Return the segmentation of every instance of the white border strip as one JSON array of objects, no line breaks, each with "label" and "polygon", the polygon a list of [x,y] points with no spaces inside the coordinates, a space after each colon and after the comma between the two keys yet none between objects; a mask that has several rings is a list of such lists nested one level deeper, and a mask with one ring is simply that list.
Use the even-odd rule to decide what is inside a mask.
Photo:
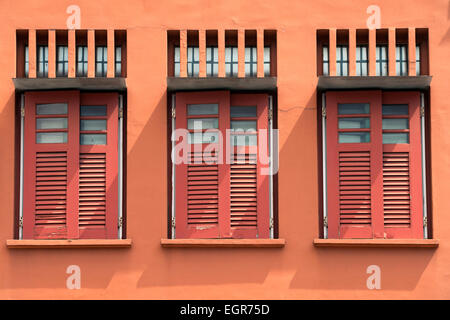
[{"label": "white border strip", "polygon": [[[25,100],[24,94],[21,94],[20,107],[21,117],[20,140],[20,184],[19,207],[19,224],[21,220],[22,222],[23,216],[23,196],[24,182],[23,184],[24,178],[24,113],[25,103],[24,98]],[[19,226],[19,239],[23,239],[23,226]]]},{"label": "white border strip", "polygon": [[[423,199],[423,221],[427,221],[429,224],[427,217],[427,191],[426,168],[426,152],[425,129],[425,108],[424,93],[421,93],[421,106],[420,104],[421,110],[421,128],[422,160],[422,177]],[[427,226],[424,223],[423,228],[424,239],[428,238]],[[422,112],[423,109],[423,114]]]},{"label": "white border strip", "polygon": [[273,239],[274,237],[274,228],[273,195],[273,169],[274,153],[273,120],[273,96],[269,95],[269,112],[272,116],[269,119],[269,197],[270,231],[270,238]]},{"label": "white border strip", "polygon": [[123,95],[119,95],[119,112],[121,113],[119,117],[118,147],[118,161],[119,159],[118,168],[118,217],[120,225],[118,231],[118,238],[122,240],[123,232],[123,119],[124,115],[123,104]]},{"label": "white border strip", "polygon": [[325,93],[322,93],[322,110],[319,111],[322,113],[322,157],[323,179],[323,188],[322,186],[323,192],[323,227],[324,239],[328,239],[328,235],[327,218],[328,214],[327,209],[327,168],[326,137],[326,98]]},{"label": "white border strip", "polygon": [[[171,218],[170,222],[171,226],[171,238],[174,239],[176,238],[175,227],[174,223],[176,216],[176,212],[175,208],[176,202],[175,195],[176,197],[175,183],[176,185],[175,172],[175,163],[174,163],[171,158],[172,164],[172,199]],[[174,132],[176,123],[175,122],[175,118],[173,115],[173,111],[177,110],[176,109],[176,100],[175,102],[176,96],[177,95],[173,94],[172,95],[171,111],[172,115],[171,114],[172,122],[172,132]],[[174,150],[175,146],[175,142],[176,141],[172,140],[172,150]]]}]

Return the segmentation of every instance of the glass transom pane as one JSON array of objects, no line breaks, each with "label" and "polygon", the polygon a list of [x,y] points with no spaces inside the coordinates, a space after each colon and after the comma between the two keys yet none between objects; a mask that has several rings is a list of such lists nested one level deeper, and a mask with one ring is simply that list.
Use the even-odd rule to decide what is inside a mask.
[{"label": "glass transom pane", "polygon": [[36,129],[40,130],[43,129],[67,129],[68,124],[67,119],[68,118],[37,118],[36,121]]},{"label": "glass transom pane", "polygon": [[218,114],[218,104],[192,104],[188,105],[188,115],[211,115]]},{"label": "glass transom pane", "polygon": [[219,139],[218,133],[216,132],[207,132],[203,133],[190,133],[188,136],[188,143],[191,144],[211,143],[218,143]]},{"label": "glass transom pane", "polygon": [[42,133],[36,133],[36,143],[40,144],[47,143],[67,143],[67,132],[44,132]]},{"label": "glass transom pane", "polygon": [[239,121],[231,121],[231,129],[235,130],[236,132],[237,130],[244,131],[256,131],[256,127],[257,125],[256,120],[247,121],[243,121],[241,120]]},{"label": "glass transom pane", "polygon": [[383,144],[392,144],[409,143],[409,133],[383,133]]},{"label": "glass transom pane", "polygon": [[83,145],[106,145],[106,134],[80,134],[80,144]]},{"label": "glass transom pane", "polygon": [[230,111],[230,115],[232,118],[237,117],[256,117],[257,115],[257,111],[256,106],[231,106]]},{"label": "glass transom pane", "polygon": [[385,129],[409,129],[409,119],[382,119],[382,128]]},{"label": "glass transom pane", "polygon": [[408,105],[382,105],[382,114],[385,115],[408,115],[409,113],[408,109]]},{"label": "glass transom pane", "polygon": [[188,129],[192,130],[193,129],[218,129],[218,119],[216,118],[198,118],[194,119],[188,119]]},{"label": "glass transom pane", "polygon": [[81,120],[80,125],[80,130],[85,131],[89,131],[106,130],[107,128],[107,120]]},{"label": "glass transom pane", "polygon": [[370,128],[370,118],[339,118],[339,129],[353,129],[358,128],[356,129]]},{"label": "glass transom pane", "polygon": [[340,132],[339,135],[339,143],[366,143],[370,142],[370,133],[368,132]]},{"label": "glass transom pane", "polygon": [[106,116],[107,114],[107,110],[106,106],[81,106],[80,109],[80,115],[83,116]]},{"label": "glass transom pane", "polygon": [[65,103],[55,103],[51,104],[37,104],[36,107],[36,114],[39,115],[58,115],[67,114],[68,110],[68,105]]},{"label": "glass transom pane", "polygon": [[346,104],[338,104],[338,113],[339,115],[358,114],[369,114],[370,110],[370,107],[368,103],[348,103]]}]

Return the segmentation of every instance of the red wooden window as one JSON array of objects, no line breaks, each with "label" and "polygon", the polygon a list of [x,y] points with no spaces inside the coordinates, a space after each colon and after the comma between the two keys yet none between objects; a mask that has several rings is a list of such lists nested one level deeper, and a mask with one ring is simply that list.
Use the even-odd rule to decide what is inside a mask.
[{"label": "red wooden window", "polygon": [[117,174],[118,170],[118,95],[114,93],[99,93],[81,94],[77,91],[59,91],[57,92],[26,92],[25,97],[24,171],[24,187],[23,238],[28,239],[66,239],[89,238],[117,238],[118,192]]},{"label": "red wooden window", "polygon": [[268,111],[268,96],[264,94],[231,94],[227,91],[216,92],[176,93],[176,129],[186,129],[186,135],[177,143],[188,142],[186,150],[182,150],[176,157],[187,160],[176,165],[175,179],[176,183],[176,238],[269,238],[269,177],[264,174],[264,168],[268,169],[268,164],[260,158],[257,152],[267,150]]},{"label": "red wooden window", "polygon": [[412,92],[356,91],[358,92],[327,92],[327,183],[328,205],[328,238],[423,238],[422,177],[420,111],[420,92]]}]

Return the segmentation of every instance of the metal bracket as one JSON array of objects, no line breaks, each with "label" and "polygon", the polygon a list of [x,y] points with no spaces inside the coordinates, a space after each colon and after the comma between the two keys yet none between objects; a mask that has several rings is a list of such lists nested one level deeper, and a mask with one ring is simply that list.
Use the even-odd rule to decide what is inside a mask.
[{"label": "metal bracket", "polygon": [[326,117],[326,107],[324,106],[322,106],[322,117]]},{"label": "metal bracket", "polygon": [[172,220],[171,224],[172,228],[176,228],[175,218],[172,218]]},{"label": "metal bracket", "polygon": [[19,220],[19,228],[23,228],[23,217],[20,217]]},{"label": "metal bracket", "polygon": [[172,108],[171,110],[171,114],[172,118],[176,118],[176,112],[175,108]]},{"label": "metal bracket", "polygon": [[21,117],[24,117],[25,115],[25,108],[23,107],[21,107]]},{"label": "metal bracket", "polygon": [[120,109],[119,107],[119,118],[123,118],[123,113],[124,115],[123,108],[122,106]]},{"label": "metal bracket", "polygon": [[425,113],[425,107],[421,106],[420,111],[420,116],[423,117],[424,117]]},{"label": "metal bracket", "polygon": [[325,227],[328,228],[328,218],[326,215],[324,218],[324,222],[323,222]]},{"label": "metal bracket", "polygon": [[273,120],[273,110],[271,109],[269,109],[268,116],[269,120]]},{"label": "metal bracket", "polygon": [[122,228],[123,224],[123,217],[120,217],[118,223],[118,228]]},{"label": "metal bracket", "polygon": [[427,217],[423,217],[423,226],[426,227],[427,227],[428,221],[427,222]]},{"label": "metal bracket", "polygon": [[270,218],[270,222],[269,227],[270,230],[274,228],[274,219],[272,218]]}]

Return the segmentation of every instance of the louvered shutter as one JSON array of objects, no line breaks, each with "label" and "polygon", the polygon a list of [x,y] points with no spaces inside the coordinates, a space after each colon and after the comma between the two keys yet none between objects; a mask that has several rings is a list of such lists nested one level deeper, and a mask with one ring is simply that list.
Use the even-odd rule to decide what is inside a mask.
[{"label": "louvered shutter", "polygon": [[[409,138],[409,143],[391,144],[386,137],[383,146],[383,208],[384,230],[387,238],[423,238],[423,210],[422,201],[423,197],[421,151],[420,104],[420,92],[383,92],[383,101],[383,121],[404,121],[408,123],[407,129],[383,128],[383,135],[403,135],[405,139]],[[406,106],[405,112],[389,112],[389,106]]]},{"label": "louvered shutter", "polygon": [[24,163],[24,174],[23,235],[24,239],[53,239],[78,238],[78,224],[77,220],[78,206],[78,195],[79,113],[79,93],[74,91],[66,92],[61,91],[44,94],[33,92],[26,92],[25,97]]},{"label": "louvered shutter", "polygon": [[[256,130],[254,134],[253,143],[251,141],[252,135],[249,133],[244,133],[244,137],[248,138],[249,145],[244,146],[232,145],[232,152],[230,156],[232,160],[230,167],[230,225],[233,238],[269,238],[269,178],[268,171],[269,165],[267,156],[268,144],[268,94],[233,94],[231,97],[231,108],[239,113],[238,109],[249,107],[255,107],[256,111],[256,115],[242,113],[241,116],[233,115],[231,111],[231,119],[232,123],[237,123],[242,122],[246,124],[256,122]],[[235,133],[234,136],[239,135]]]},{"label": "louvered shutter", "polygon": [[[26,93],[24,149],[24,239],[33,239],[117,238],[117,210],[118,188],[117,176],[118,166],[118,95],[113,93],[93,94],[81,94],[77,91],[60,91],[56,92],[36,92]],[[80,108],[102,106],[105,110],[105,115],[94,115],[80,116]],[[84,120],[94,120],[94,126],[80,131],[80,123],[85,124]],[[106,122],[105,130],[97,128],[100,120]],[[93,143],[86,138],[92,138]]]},{"label": "louvered shutter", "polygon": [[[203,128],[218,125],[207,133],[203,129],[203,136],[189,138],[199,142],[199,138],[205,143],[190,143],[185,151],[179,149],[174,155],[178,159],[185,158],[190,163],[182,162],[175,165],[176,199],[175,203],[176,221],[176,238],[269,238],[269,187],[268,162],[261,161],[258,152],[267,152],[268,134],[268,117],[267,112],[268,96],[264,94],[248,94],[230,95],[226,90],[218,92],[185,92],[176,94],[176,129],[185,130],[187,135],[178,139],[177,146],[190,135],[195,134],[192,125],[195,121],[202,123]],[[227,132],[232,122],[236,124],[252,125],[266,134],[265,139],[257,138],[258,131],[244,135],[254,142],[249,146],[234,146],[230,144],[233,135]],[[254,108],[254,115],[231,118],[230,113],[230,102],[232,107],[242,108],[249,107]],[[219,138],[213,143],[208,143],[213,131],[220,132]]]},{"label": "louvered shutter", "polygon": [[[365,238],[382,237],[382,221],[377,213],[382,209],[382,200],[381,187],[382,179],[380,175],[381,169],[382,141],[381,128],[381,96],[379,91],[362,91],[349,94],[345,92],[327,92],[326,98],[327,104],[327,177],[328,211],[328,234],[330,238]],[[363,125],[353,125],[358,119]]]},{"label": "louvered shutter", "polygon": [[[78,224],[80,232],[80,238],[117,239],[118,225],[118,93],[86,93],[81,95],[81,110],[80,119],[81,123],[87,123],[86,128],[80,127],[79,179]],[[106,128],[102,128],[103,123],[106,123]],[[98,110],[97,112],[91,110]]]},{"label": "louvered shutter", "polygon": [[[422,213],[421,142],[419,96],[419,92],[395,92],[383,93],[379,91],[359,91],[355,92],[327,92],[327,177],[328,211],[328,230],[330,238],[423,238]],[[367,104],[369,108],[366,114],[339,111],[341,106],[352,108],[352,104]],[[346,140],[349,134],[353,139],[359,134],[363,135],[370,134],[370,140],[358,143]]]},{"label": "louvered shutter", "polygon": [[[187,148],[176,156],[188,158],[188,164],[184,161],[176,165],[176,238],[220,238],[229,237],[230,232],[228,223],[229,219],[229,165],[225,164],[224,152],[222,150],[223,141],[214,139],[213,143],[209,144],[214,133],[199,133],[194,137],[194,129],[189,129],[189,123],[193,124],[197,121],[207,127],[216,127],[208,130],[222,133],[216,137],[222,136],[229,124],[229,93],[225,91],[218,92],[194,93],[176,93],[176,129],[189,130],[188,135],[185,135],[178,143],[186,143]],[[191,141],[197,143],[188,143],[190,139],[205,139],[205,143],[198,141]]]}]

